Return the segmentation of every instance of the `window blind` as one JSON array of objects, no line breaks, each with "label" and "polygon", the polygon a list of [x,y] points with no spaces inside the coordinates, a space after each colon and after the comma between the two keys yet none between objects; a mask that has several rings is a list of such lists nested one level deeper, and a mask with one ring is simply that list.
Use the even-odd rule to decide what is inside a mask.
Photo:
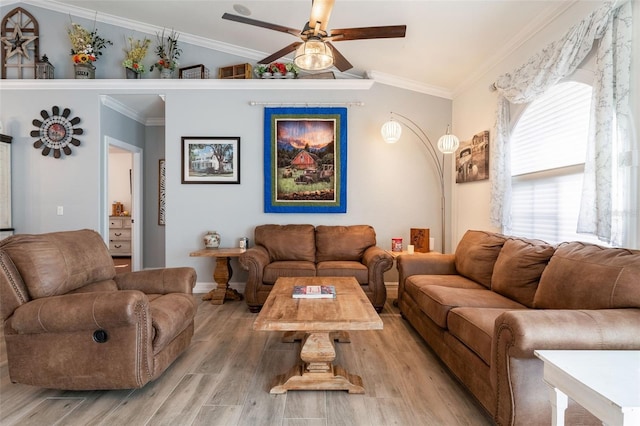
[{"label": "window blind", "polygon": [[595,236],[576,234],[576,229],[582,185],[589,121],[592,88],[588,85],[576,82],[565,82],[557,85],[527,107],[513,129],[511,138],[512,200],[512,234],[540,239],[552,243],[575,240],[598,242]]}]

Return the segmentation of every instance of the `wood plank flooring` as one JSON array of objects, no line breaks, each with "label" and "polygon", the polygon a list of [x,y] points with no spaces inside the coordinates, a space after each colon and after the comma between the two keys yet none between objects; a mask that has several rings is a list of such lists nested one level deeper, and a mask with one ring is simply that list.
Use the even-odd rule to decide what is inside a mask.
[{"label": "wood plank flooring", "polygon": [[252,324],[256,315],[249,312],[245,302],[226,302],[223,306],[201,301],[197,314],[195,334],[190,347],[159,379],[138,390],[94,391],[59,391],[9,383],[3,331],[0,340],[0,425],[121,425],[125,426],[150,425],[279,425],[283,426],[388,425],[493,425],[492,421],[437,359],[389,300],[380,316],[384,323],[384,330],[351,332],[351,343],[337,343],[337,364],[362,377],[366,391],[365,395],[355,395],[342,391],[292,391],[282,395],[273,395],[268,392],[275,376],[286,372],[297,359],[301,343],[282,343],[280,332],[252,331]]}]

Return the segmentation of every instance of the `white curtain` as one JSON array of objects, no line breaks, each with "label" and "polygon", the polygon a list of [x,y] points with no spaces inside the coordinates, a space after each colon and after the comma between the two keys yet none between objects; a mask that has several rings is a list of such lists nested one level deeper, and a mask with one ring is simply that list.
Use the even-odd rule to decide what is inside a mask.
[{"label": "white curtain", "polygon": [[[628,181],[633,167],[625,167],[623,181],[612,177],[609,171],[620,168],[612,166],[612,159],[618,159],[618,150],[628,148],[633,152],[632,145],[637,143],[632,138],[628,104],[631,49],[631,3],[627,0],[616,3],[606,3],[573,28],[561,39],[551,44],[513,72],[502,75],[493,83],[498,93],[498,101],[490,165],[490,172],[492,177],[490,218],[493,225],[501,227],[506,234],[510,231],[511,184],[509,134],[509,103],[528,103],[534,100],[563,78],[571,75],[593,48],[595,40],[600,40],[598,48],[598,67],[594,84],[594,101],[592,107],[592,117],[600,117],[598,122],[592,121],[589,152],[585,168],[586,183],[584,189],[582,205],[590,207],[581,209],[579,232],[593,232],[602,240],[618,244],[625,243],[611,240],[614,235],[629,235],[623,231],[612,232],[612,224],[624,226],[626,216],[632,213],[613,212],[613,203],[610,196],[617,193],[612,187],[637,185],[636,181]],[[616,113],[617,137],[613,137],[611,121]],[[623,164],[632,163],[629,159],[621,158]],[[627,206],[627,210],[636,208],[634,204]],[[627,201],[633,197],[623,194]]]}]

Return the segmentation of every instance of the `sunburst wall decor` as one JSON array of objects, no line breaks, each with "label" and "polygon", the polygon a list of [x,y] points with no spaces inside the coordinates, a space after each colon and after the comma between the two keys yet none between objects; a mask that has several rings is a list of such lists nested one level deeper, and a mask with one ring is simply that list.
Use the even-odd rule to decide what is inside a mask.
[{"label": "sunburst wall decor", "polygon": [[46,109],[41,111],[42,120],[34,119],[32,124],[40,129],[31,131],[31,136],[40,138],[33,143],[34,148],[38,149],[42,148],[42,155],[47,157],[51,151],[54,158],[60,158],[63,151],[65,155],[71,155],[72,151],[70,145],[79,146],[81,142],[73,136],[83,134],[83,129],[75,127],[82,120],[78,117],[69,119],[71,112],[69,108],[64,108],[61,115],[59,106],[53,106],[51,116]]}]

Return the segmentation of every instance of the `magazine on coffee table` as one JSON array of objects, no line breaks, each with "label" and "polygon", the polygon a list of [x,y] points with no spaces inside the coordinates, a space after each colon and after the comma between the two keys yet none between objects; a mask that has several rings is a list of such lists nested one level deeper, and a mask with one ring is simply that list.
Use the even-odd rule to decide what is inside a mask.
[{"label": "magazine on coffee table", "polygon": [[293,291],[292,298],[336,298],[336,293],[335,286],[331,285],[308,285],[306,286],[294,286]]}]

